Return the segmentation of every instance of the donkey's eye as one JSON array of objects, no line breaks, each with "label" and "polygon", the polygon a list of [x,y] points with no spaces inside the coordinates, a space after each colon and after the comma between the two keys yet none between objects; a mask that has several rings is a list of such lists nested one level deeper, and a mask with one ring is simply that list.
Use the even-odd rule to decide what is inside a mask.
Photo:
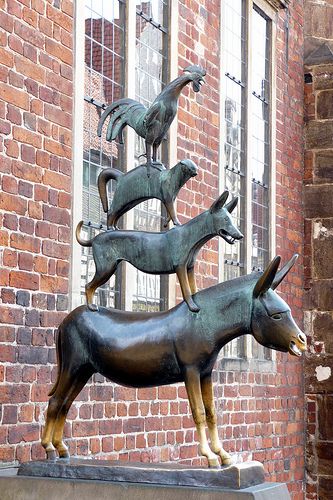
[{"label": "donkey's eye", "polygon": [[280,320],[282,319],[282,315],[280,314],[275,314],[271,316],[274,320]]}]

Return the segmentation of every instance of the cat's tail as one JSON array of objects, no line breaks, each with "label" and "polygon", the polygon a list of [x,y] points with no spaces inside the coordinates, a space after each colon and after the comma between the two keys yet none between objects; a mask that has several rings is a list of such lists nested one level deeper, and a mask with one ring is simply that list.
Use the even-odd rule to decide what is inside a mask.
[{"label": "cat's tail", "polygon": [[112,180],[118,181],[119,177],[123,175],[120,171],[114,168],[105,168],[99,174],[97,183],[98,185],[98,189],[102,204],[104,212],[107,213],[108,211],[108,202],[107,191],[106,187],[108,182]]}]

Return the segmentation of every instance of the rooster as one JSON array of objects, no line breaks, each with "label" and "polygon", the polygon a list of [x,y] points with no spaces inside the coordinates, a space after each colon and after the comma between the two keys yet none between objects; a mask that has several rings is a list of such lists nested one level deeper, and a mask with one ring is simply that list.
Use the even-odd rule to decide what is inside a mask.
[{"label": "rooster", "polygon": [[127,124],[134,129],[138,135],[145,139],[147,163],[147,175],[150,176],[150,169],[152,165],[161,165],[157,160],[157,150],[160,145],[177,113],[178,99],[184,86],[191,82],[193,87],[194,92],[199,92],[205,76],[206,72],[202,67],[195,65],[185,68],[183,74],[168,84],[156,98],[152,104],[148,109],[138,101],[128,98],[124,98],[116,101],[107,107],[101,116],[98,125],[97,133],[99,137],[101,136],[103,125],[107,117],[110,116],[110,120],[107,128],[106,141],[113,141],[118,136],[119,143],[123,145],[123,130]]}]

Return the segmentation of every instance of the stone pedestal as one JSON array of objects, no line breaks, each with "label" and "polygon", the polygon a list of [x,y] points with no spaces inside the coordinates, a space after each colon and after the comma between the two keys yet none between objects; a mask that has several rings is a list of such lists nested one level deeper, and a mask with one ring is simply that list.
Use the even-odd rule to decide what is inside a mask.
[{"label": "stone pedestal", "polygon": [[[286,485],[279,483],[266,483],[254,484],[262,477],[263,469],[261,463],[253,462],[215,469],[193,468],[170,464],[129,464],[91,460],[72,459],[68,462],[61,460],[54,462],[41,461],[24,464],[19,469],[3,469],[0,473],[0,496],[2,500],[90,500],[94,499],[103,500],[169,500],[226,500],[291,500]],[[229,484],[229,487],[220,485],[223,483]]]}]

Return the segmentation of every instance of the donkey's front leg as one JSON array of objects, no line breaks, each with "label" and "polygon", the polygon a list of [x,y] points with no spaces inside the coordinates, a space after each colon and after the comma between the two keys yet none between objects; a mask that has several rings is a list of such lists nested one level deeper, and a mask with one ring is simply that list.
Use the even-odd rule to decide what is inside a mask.
[{"label": "donkey's front leg", "polygon": [[208,426],[211,443],[211,447],[214,453],[218,454],[221,459],[222,465],[230,465],[232,462],[232,458],[223,448],[218,436],[217,420],[214,402],[213,385],[212,386],[211,374],[201,379],[201,391],[206,414],[207,426]]},{"label": "donkey's front leg", "polygon": [[189,401],[197,431],[199,440],[199,453],[207,458],[209,467],[219,467],[219,462],[218,458],[211,450],[208,443],[205,430],[206,419],[204,406],[201,393],[200,379],[200,375],[196,368],[190,367],[192,368],[187,368],[185,376],[185,383]]},{"label": "donkey's front leg", "polygon": [[200,308],[197,306],[192,297],[191,291],[188,278],[186,266],[180,266],[176,268],[176,270],[177,276],[179,281],[184,299],[186,302],[189,308],[192,312],[199,312]]}]

